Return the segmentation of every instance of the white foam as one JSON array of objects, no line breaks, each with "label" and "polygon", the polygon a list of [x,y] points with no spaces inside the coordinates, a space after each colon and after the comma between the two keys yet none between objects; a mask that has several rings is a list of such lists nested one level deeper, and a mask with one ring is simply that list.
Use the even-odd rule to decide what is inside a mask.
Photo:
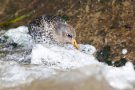
[{"label": "white foam", "polygon": [[0,61],[0,75],[1,73],[0,78],[0,89],[6,87],[13,87],[18,85],[27,83],[31,83],[33,80],[46,78],[54,74],[56,74],[55,70],[47,68],[46,68],[43,66],[27,66],[29,67],[25,66],[25,67],[14,62],[13,61],[3,62]]},{"label": "white foam", "polygon": [[135,71],[133,67],[133,64],[131,62],[127,62],[125,66],[121,67],[117,67],[107,66],[103,65],[105,66],[102,68],[103,75],[110,85],[116,88],[121,89],[129,89],[133,88],[133,84],[135,83]]},{"label": "white foam", "polygon": [[[94,56],[92,54],[94,53],[91,48],[88,47],[91,45],[86,45],[88,46],[87,51],[88,49],[87,54],[89,51],[89,55],[81,52],[79,50],[73,49],[67,49],[63,47],[56,46],[50,47],[46,47],[42,45],[38,44],[33,48],[32,53],[32,57],[31,64],[44,64],[51,67],[59,68],[63,69],[74,68],[80,67],[86,65],[98,63],[98,62]],[[85,47],[85,45],[80,45],[80,47]],[[83,49],[84,51],[86,50],[84,49]]]},{"label": "white foam", "polygon": [[8,36],[10,39],[11,40],[12,40],[19,45],[24,46],[26,47],[31,46],[32,41],[31,37],[28,33],[28,27],[24,26],[21,26],[17,28],[9,29],[4,35],[4,36]]},{"label": "white foam", "polygon": [[[132,89],[134,88],[135,80],[135,71],[131,62],[126,63],[126,65],[122,67],[115,67],[109,66],[105,64],[98,62],[95,57],[94,54],[96,51],[95,47],[87,44],[88,45],[79,44],[80,48],[79,50],[74,49],[71,45],[66,45],[65,47],[53,46],[50,47],[43,45],[38,44],[33,47],[31,55],[31,65],[27,67],[27,66],[20,65],[17,63],[11,63],[0,61],[0,86],[9,86],[7,87],[13,86],[24,83],[27,83],[39,78],[45,78],[50,77],[54,74],[58,74],[57,70],[66,70],[77,69],[77,67],[80,71],[82,69],[78,67],[83,67],[83,72],[81,73],[87,74],[94,75],[94,77],[99,77],[104,80],[104,79],[113,87],[119,89]],[[28,34],[27,35],[28,31],[27,27],[23,26],[20,26],[20,27],[13,29],[9,29],[11,30],[7,31],[5,35],[6,35],[17,43],[24,46],[30,44],[31,44],[31,38]],[[91,68],[87,68],[89,67],[91,67]],[[90,69],[92,68],[93,66],[93,69]]]}]

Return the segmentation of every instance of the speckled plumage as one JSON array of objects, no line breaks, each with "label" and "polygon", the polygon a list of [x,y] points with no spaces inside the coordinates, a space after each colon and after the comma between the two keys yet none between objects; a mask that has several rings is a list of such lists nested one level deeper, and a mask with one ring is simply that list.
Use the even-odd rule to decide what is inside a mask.
[{"label": "speckled plumage", "polygon": [[[75,33],[74,29],[69,25],[61,18],[57,16],[56,16],[45,15],[41,16],[37,18],[32,22],[28,25],[29,29],[29,33],[32,37],[35,42],[38,43],[46,43],[44,44],[49,43],[53,44],[51,43],[56,43],[61,44],[61,42],[56,40],[56,38],[54,37],[58,36],[56,37],[61,36],[58,34],[63,34],[62,32],[69,32],[70,34],[70,31],[73,36],[74,37],[75,37]],[[64,36],[65,38],[64,34],[63,36],[62,38],[60,37],[58,38],[63,39]],[[73,30],[71,30],[72,28]],[[63,41],[64,43],[64,40]]]},{"label": "speckled plumage", "polygon": [[61,20],[59,17],[55,16],[48,16],[44,15],[42,16],[41,16],[37,18],[32,22],[29,24],[29,33],[32,37],[36,43],[52,43],[53,40],[54,42],[53,33],[54,28],[55,30],[54,24],[57,22],[61,22],[65,23],[65,21]]}]

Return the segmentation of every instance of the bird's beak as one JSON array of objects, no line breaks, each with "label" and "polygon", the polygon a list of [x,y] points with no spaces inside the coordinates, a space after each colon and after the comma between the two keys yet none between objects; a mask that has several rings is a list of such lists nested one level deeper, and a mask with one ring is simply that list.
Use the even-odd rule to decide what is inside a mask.
[{"label": "bird's beak", "polygon": [[73,37],[72,40],[72,44],[77,50],[79,47],[75,39]]}]

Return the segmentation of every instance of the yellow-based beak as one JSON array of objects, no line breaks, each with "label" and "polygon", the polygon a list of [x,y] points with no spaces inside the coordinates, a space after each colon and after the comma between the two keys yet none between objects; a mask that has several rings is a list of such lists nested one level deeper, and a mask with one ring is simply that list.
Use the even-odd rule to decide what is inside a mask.
[{"label": "yellow-based beak", "polygon": [[72,44],[77,50],[79,47],[75,39],[73,37],[72,40]]}]

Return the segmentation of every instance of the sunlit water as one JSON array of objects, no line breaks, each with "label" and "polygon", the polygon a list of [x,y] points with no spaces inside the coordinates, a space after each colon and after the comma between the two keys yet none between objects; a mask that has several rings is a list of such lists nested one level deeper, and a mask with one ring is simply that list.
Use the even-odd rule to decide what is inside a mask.
[{"label": "sunlit water", "polygon": [[[26,33],[28,32],[27,27],[23,26],[13,29],[11,29],[6,32],[2,34],[1,35],[1,39],[0,70],[0,89],[9,90],[21,90],[19,89],[26,90],[49,90],[70,90],[68,89],[75,90],[83,90],[81,89],[88,90],[112,90],[121,89],[134,90],[135,78],[135,72],[133,66],[131,62],[128,62],[125,66],[117,68],[117,67],[108,66],[108,65],[98,62],[94,55],[96,51],[95,47],[90,45],[87,45],[79,44],[80,48],[79,50],[74,49],[71,45],[65,45],[64,47],[54,46],[49,46],[37,44],[35,46],[31,39],[31,37]],[[14,43],[17,43],[18,46],[14,46],[13,42]],[[3,40],[6,39],[5,41]]]}]

